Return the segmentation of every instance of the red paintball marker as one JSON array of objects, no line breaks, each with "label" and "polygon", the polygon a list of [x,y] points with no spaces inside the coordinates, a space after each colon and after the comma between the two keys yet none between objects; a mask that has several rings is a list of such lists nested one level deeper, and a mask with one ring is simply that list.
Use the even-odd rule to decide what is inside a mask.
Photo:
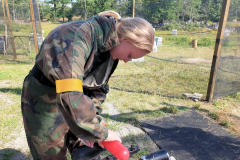
[{"label": "red paintball marker", "polygon": [[[119,160],[128,160],[128,159],[130,155],[130,153],[128,149],[118,141],[102,141],[102,143],[107,150],[111,153]],[[108,124],[103,125],[106,127],[107,125]]]}]

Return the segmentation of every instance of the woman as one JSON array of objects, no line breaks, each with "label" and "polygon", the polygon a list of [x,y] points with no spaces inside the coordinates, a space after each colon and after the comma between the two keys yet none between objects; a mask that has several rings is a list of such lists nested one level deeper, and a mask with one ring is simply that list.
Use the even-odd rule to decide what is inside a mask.
[{"label": "woman", "polygon": [[[123,60],[126,63],[131,59],[139,58],[151,52],[154,41],[154,32],[150,23],[143,19],[139,18],[123,18],[117,13],[113,11],[105,11],[96,16],[92,17],[85,21],[76,21],[63,24],[57,27],[47,36],[40,49],[39,53],[36,57],[36,63],[32,70],[26,77],[23,84],[21,105],[25,130],[28,143],[32,155],[35,160],[41,159],[48,160],[59,160],[66,159],[67,147],[72,155],[72,159],[81,159],[83,153],[89,154],[102,152],[96,142],[103,147],[101,141],[122,141],[115,133],[104,126],[104,119],[99,115],[99,111],[108,91],[108,87],[107,82],[117,66],[119,60]],[[91,159],[99,155],[95,154]]]}]

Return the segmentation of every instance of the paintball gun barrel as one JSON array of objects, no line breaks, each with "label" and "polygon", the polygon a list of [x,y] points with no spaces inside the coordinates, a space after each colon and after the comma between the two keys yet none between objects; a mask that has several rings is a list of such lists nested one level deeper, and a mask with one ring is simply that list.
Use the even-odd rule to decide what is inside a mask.
[{"label": "paintball gun barrel", "polygon": [[[167,151],[165,150],[160,150],[162,151],[158,151],[147,155],[141,157],[141,160],[177,160],[173,157],[170,157]],[[133,146],[133,145],[129,148],[128,148],[130,155],[130,157],[135,154],[139,152],[140,150],[139,146],[135,145],[137,146]],[[119,159],[114,156],[114,155],[110,155],[106,157],[101,160],[116,160]]]},{"label": "paintball gun barrel", "polygon": [[165,150],[160,150],[162,151],[158,151],[151,154],[146,155],[141,157],[141,160],[175,160],[175,158],[173,157],[169,157],[169,155],[167,151]]}]

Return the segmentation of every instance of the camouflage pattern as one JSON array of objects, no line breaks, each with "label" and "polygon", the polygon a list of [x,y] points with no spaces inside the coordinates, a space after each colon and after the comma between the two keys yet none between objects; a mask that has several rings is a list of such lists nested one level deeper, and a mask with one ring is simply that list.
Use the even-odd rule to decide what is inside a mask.
[{"label": "camouflage pattern", "polygon": [[70,131],[79,138],[95,142],[103,140],[107,138],[108,134],[103,117],[97,114],[102,102],[104,101],[108,92],[108,79],[116,68],[118,61],[111,58],[109,50],[113,47],[120,44],[115,29],[116,20],[112,17],[102,17],[96,16],[84,21],[76,21],[63,24],[54,29],[46,38],[41,47],[39,53],[36,58],[36,64],[46,77],[54,84],[56,80],[73,78],[83,80],[83,85],[84,93],[76,91],[67,92],[56,94],[56,88],[47,86],[42,84],[34,77],[30,74],[25,79],[23,84],[21,104],[24,124],[27,139],[32,156],[36,160],[44,159],[49,160],[59,160],[66,159],[66,152],[67,148],[66,143],[66,134]]}]

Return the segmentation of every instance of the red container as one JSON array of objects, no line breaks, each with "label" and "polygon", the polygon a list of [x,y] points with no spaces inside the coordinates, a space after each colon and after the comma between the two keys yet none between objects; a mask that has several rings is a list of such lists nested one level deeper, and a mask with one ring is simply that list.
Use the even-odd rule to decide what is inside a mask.
[{"label": "red container", "polygon": [[128,160],[128,159],[130,155],[130,153],[128,149],[118,141],[102,141],[102,143],[106,149],[110,152],[119,160]]}]

